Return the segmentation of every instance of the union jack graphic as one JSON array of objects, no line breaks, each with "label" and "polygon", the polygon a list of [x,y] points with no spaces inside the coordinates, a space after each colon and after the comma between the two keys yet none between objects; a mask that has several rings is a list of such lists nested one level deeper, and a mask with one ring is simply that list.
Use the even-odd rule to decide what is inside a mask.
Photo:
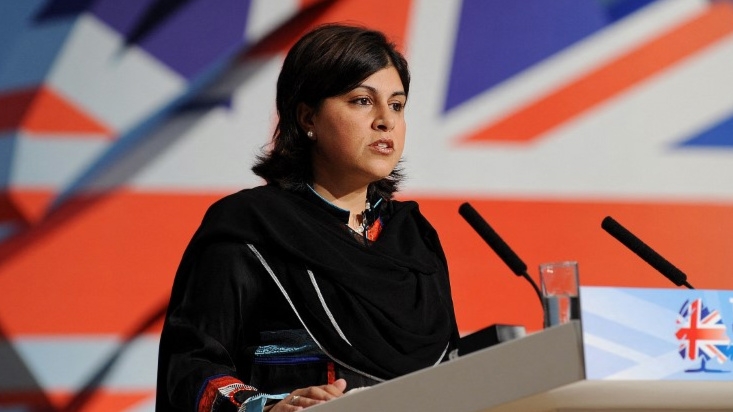
[{"label": "union jack graphic", "polygon": [[678,329],[676,333],[677,339],[681,341],[679,353],[683,359],[695,360],[701,357],[703,361],[713,358],[722,364],[728,359],[725,352],[730,342],[725,326],[718,310],[711,311],[703,305],[702,298],[684,302],[677,319]]}]

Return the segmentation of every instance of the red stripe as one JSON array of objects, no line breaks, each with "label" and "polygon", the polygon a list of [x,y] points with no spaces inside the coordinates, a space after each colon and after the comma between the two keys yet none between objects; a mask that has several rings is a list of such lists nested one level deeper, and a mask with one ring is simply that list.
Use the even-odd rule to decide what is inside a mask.
[{"label": "red stripe", "polygon": [[[733,203],[638,202],[571,200],[561,201],[489,198],[467,193],[450,197],[415,197],[422,211],[440,234],[450,267],[454,298],[460,330],[476,330],[492,323],[516,323],[535,330],[541,326],[541,312],[531,287],[511,273],[457,213],[461,201],[470,201],[530,267],[530,274],[537,277],[537,264],[550,260],[571,259],[580,261],[581,285],[644,287],[673,287],[661,275],[601,229],[600,223],[607,214],[612,216],[687,274],[692,285],[699,289],[733,289],[733,280],[726,259],[733,247]],[[86,207],[82,204],[67,214],[63,210],[28,231],[26,236],[0,244],[0,323],[6,336],[49,334],[121,334],[138,329],[141,324],[163,308],[168,299],[174,274],[184,249],[208,206],[220,197],[222,193],[200,194],[143,193],[120,190]]]},{"label": "red stripe", "polygon": [[334,362],[329,361],[328,363],[327,361],[327,382],[328,384],[332,384],[335,382],[336,378],[335,366]]},{"label": "red stripe", "polygon": [[5,194],[0,195],[0,216],[5,217],[17,216],[23,223],[34,224],[39,222],[45,215],[48,211],[50,204],[58,193],[51,189],[18,189],[17,186],[7,189]]},{"label": "red stripe", "polygon": [[[397,1],[389,0],[372,0],[368,1],[356,0],[321,1],[303,0],[301,6],[304,10],[296,15],[290,22],[252,48],[244,57],[268,55],[286,52],[295,42],[302,35],[309,29],[322,24],[336,22],[349,22],[382,31],[404,51],[412,0]],[[354,16],[358,16],[358,21],[354,21]]]},{"label": "red stripe", "polygon": [[37,88],[17,91],[0,96],[0,121],[0,131],[20,129],[33,133],[42,133],[46,134],[59,133],[76,133],[80,136],[85,136],[110,138],[113,132],[105,125],[49,87],[42,86]]},{"label": "red stripe", "polygon": [[647,43],[614,61],[561,88],[494,123],[464,138],[465,141],[500,141],[527,142],[582,113],[612,96],[624,91],[719,40],[733,32],[733,6],[727,3],[719,2],[713,4],[706,12],[697,18]]},{"label": "red stripe", "polygon": [[493,323],[523,324],[530,330],[541,329],[541,306],[529,283],[515,276],[460,216],[457,210],[462,201],[469,201],[504,239],[528,266],[529,274],[538,282],[538,265],[543,262],[566,260],[578,260],[581,286],[604,286],[674,288],[672,283],[601,229],[601,221],[609,214],[688,275],[689,282],[698,289],[733,289],[733,277],[725,261],[733,247],[733,203],[710,204],[671,202],[563,201],[477,198],[468,195],[462,198],[416,198],[422,211],[438,231],[449,263],[452,291],[459,327],[464,332],[474,331]]},{"label": "red stripe", "polygon": [[0,107],[3,107],[0,111],[0,131],[4,131],[17,129],[22,122],[24,116],[32,102],[34,97],[36,94],[36,89],[28,89],[13,92],[0,96]]}]

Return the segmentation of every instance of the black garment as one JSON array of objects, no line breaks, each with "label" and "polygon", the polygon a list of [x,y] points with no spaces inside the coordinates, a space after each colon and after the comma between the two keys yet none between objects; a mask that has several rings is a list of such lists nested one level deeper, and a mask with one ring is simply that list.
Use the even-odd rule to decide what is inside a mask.
[{"label": "black garment", "polygon": [[160,345],[157,396],[157,410],[192,409],[204,381],[213,376],[230,375],[263,391],[286,391],[327,382],[294,379],[285,387],[277,382],[252,382],[252,348],[258,346],[261,332],[304,328],[330,358],[351,374],[366,377],[365,382],[389,379],[435,364],[456,345],[458,338],[445,257],[434,229],[420,213],[416,203],[391,201],[382,206],[382,214],[390,216],[378,239],[368,246],[354,238],[334,214],[304,195],[285,191],[273,186],[264,186],[234,193],[212,205],[184,254],[176,276]]}]

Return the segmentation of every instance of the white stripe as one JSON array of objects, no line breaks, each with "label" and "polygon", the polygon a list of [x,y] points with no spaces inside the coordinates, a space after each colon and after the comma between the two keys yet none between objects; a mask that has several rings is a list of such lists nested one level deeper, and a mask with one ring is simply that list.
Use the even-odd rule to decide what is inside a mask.
[{"label": "white stripe", "polygon": [[105,23],[89,13],[84,13],[79,18],[64,44],[63,49],[53,66],[48,81],[58,92],[90,114],[119,132],[123,132],[146,118],[185,90],[185,80],[177,73],[139,47],[124,47],[124,38]]},{"label": "white stripe", "polygon": [[233,392],[237,391],[241,389],[247,389],[247,385],[245,385],[241,383],[232,383],[234,384],[229,384],[223,387],[218,388],[218,390],[223,396],[227,396]]},{"label": "white stripe", "polygon": [[647,361],[652,358],[652,357],[631,348],[589,333],[583,333],[583,342],[587,345],[603,351],[629,360],[639,364]]},{"label": "white stripe", "polygon": [[436,362],[433,366],[436,366],[441,363],[450,345],[450,343],[448,343],[445,348],[444,350]]},{"label": "white stripe", "polygon": [[55,133],[46,135],[33,134],[33,136],[23,133],[18,140],[6,139],[0,139],[0,152],[13,153],[12,157],[9,183],[14,186],[20,187],[25,189],[38,188],[60,190],[67,185],[105,150],[109,147],[110,141],[105,138],[86,136],[60,135]]},{"label": "white stripe", "polygon": [[351,346],[353,346],[350,342],[346,337],[337,323],[332,313],[328,307],[318,286],[314,276],[311,270],[307,270],[307,272],[313,285],[324,310],[332,324],[341,338],[347,343]]},{"label": "white stripe", "polygon": [[680,357],[676,350],[655,357],[651,357],[644,361],[616,373],[603,378],[606,380],[627,380],[638,379],[643,376],[645,380],[660,380],[671,376],[681,372],[689,367]]},{"label": "white stripe", "polygon": [[[448,117],[442,116],[442,104],[445,100],[445,87],[440,87],[450,76],[453,46],[449,41],[438,41],[437,36],[443,36],[449,40],[454,39],[457,29],[450,24],[458,24],[460,10],[448,9],[438,11],[432,1],[424,1],[418,14],[409,47],[411,61],[416,62],[411,69],[413,76],[410,100],[411,111],[415,113],[429,113],[433,116],[421,116],[422,120],[409,122],[412,136],[438,136],[449,146],[453,144],[452,138],[470,131],[475,128],[497,120],[542,95],[571,82],[576,78],[597,69],[631,50],[705,11],[708,5],[705,1],[676,0],[654,3],[618,22],[591,35],[492,88],[491,92],[481,94],[451,111]],[[443,21],[447,24],[436,25],[434,21]],[[420,154],[427,152],[419,147]]]},{"label": "white stripe", "polygon": [[[90,377],[94,375],[122,349],[112,368],[101,383],[100,388],[118,393],[148,391],[155,391],[159,333],[146,333],[126,343],[117,335],[39,335],[15,337],[12,341],[12,348],[16,352],[38,386],[49,392],[76,392],[89,383]],[[33,389],[21,383],[16,387],[20,389]]]},{"label": "white stripe", "polygon": [[270,34],[286,21],[300,11],[298,1],[294,0],[280,0],[276,1],[266,0],[254,0],[250,3],[244,35],[247,43],[251,44],[259,41],[269,34]]},{"label": "white stripe", "polygon": [[[635,331],[645,336],[653,337],[676,347],[675,328],[673,320],[677,318],[677,313],[670,309],[617,289],[601,289],[584,288],[581,293],[582,309],[583,313],[588,313]],[[646,320],[669,319],[671,322],[660,322],[648,321],[642,323],[636,314],[643,313]],[[618,308],[635,308],[635,311],[625,310],[618,310]]]},{"label": "white stripe", "polygon": [[[233,93],[234,108],[216,107],[204,112],[190,112],[178,113],[145,138],[152,143],[143,143],[136,148],[142,158],[151,154],[144,145],[151,144],[158,153],[154,159],[137,171],[127,184],[137,189],[166,191],[173,190],[196,191],[231,191],[236,188],[249,187],[261,184],[261,178],[248,171],[242,164],[253,164],[262,147],[268,143],[273,132],[276,116],[274,111],[275,97],[272,91],[276,83],[282,59],[278,57],[252,60],[227,72],[213,85],[205,91],[218,97],[228,91]],[[247,130],[247,138],[242,138],[241,130]],[[195,167],[181,167],[182,164],[195,165]]]},{"label": "white stripe", "polygon": [[[700,202],[718,201],[729,202],[733,199],[733,185],[725,184],[721,177],[733,175],[733,154],[728,150],[702,149],[674,149],[677,143],[723,120],[733,112],[733,95],[719,91],[733,87],[733,81],[729,74],[733,69],[733,36],[729,35],[680,62],[580,114],[573,119],[549,131],[531,145],[481,146],[468,145],[441,152],[441,167],[437,168],[426,158],[410,157],[410,183],[428,193],[440,192],[443,196],[488,193],[493,197],[510,196],[547,199],[559,198],[612,199],[645,199]],[[408,195],[416,196],[419,192],[414,188]],[[419,169],[429,171],[430,175],[422,173]],[[431,177],[424,181],[420,175]]]},{"label": "white stripe", "polygon": [[275,282],[295,313],[304,328],[323,352],[337,363],[342,366],[357,373],[375,380],[382,383],[385,380],[369,374],[352,367],[337,359],[328,352],[324,348],[318,341],[310,331],[297,310],[284,288],[266,261],[252,243],[247,245],[256,256]]}]

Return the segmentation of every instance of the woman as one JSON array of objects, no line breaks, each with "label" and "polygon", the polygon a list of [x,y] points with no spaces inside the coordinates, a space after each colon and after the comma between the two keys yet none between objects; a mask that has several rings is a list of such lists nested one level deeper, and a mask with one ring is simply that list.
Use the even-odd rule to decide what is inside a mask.
[{"label": "woman", "polygon": [[458,339],[445,258],[436,232],[420,213],[415,203],[391,200],[401,177],[397,166],[403,151],[405,135],[404,109],[409,91],[409,74],[406,60],[380,32],[352,26],[326,25],[307,33],[287,54],[278,80],[276,100],[279,120],[270,150],[259,158],[252,170],[267,181],[267,185],[234,193],[211,206],[186,250],[176,276],[160,344],[157,410],[222,410],[243,407],[247,410],[293,411],[341,396],[349,388],[365,387],[441,362],[456,345]]}]

